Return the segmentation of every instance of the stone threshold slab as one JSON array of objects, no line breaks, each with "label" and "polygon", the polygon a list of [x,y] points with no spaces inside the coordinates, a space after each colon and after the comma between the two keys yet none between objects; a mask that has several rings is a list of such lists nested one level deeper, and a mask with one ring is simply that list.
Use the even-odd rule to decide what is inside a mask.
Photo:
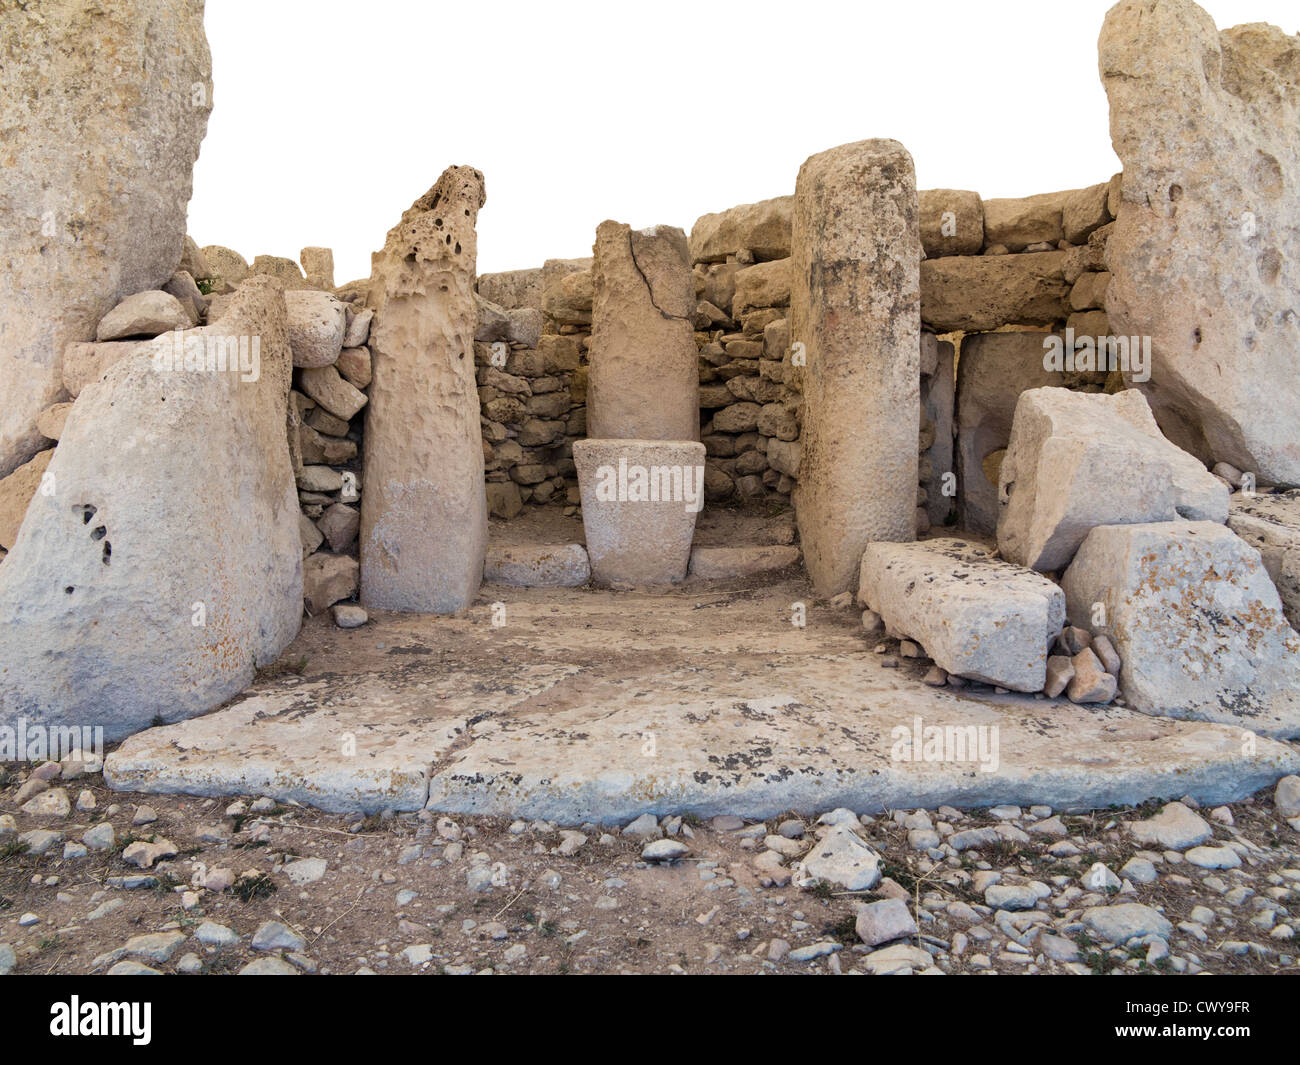
[{"label": "stone threshold slab", "polygon": [[[1300,768],[1300,751],[1287,743],[1245,736],[1237,727],[1156,718],[1114,707],[1087,707],[1024,696],[977,695],[928,687],[866,653],[742,656],[636,663],[635,655],[604,664],[541,663],[492,673],[417,663],[358,674],[284,679],[206,717],[148,730],[128,740],[106,760],[105,779],[118,790],[215,796],[261,793],[334,811],[419,810],[613,824],[646,812],[769,817],[787,810],[815,812],[843,805],[862,813],[899,808],[1043,803],[1067,811],[1188,795],[1210,805],[1239,799]],[[929,727],[976,740],[965,760],[910,758],[908,739]]]}]

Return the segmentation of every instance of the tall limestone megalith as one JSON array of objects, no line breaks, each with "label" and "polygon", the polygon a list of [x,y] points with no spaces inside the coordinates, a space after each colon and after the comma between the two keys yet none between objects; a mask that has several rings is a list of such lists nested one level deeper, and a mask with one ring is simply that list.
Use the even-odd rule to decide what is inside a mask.
[{"label": "tall limestone megalith", "polygon": [[588,434],[591,438],[629,438],[659,440],[699,440],[698,355],[694,337],[694,286],[686,237],[681,229],[662,225],[635,232],[627,225],[605,220],[597,229],[593,271],[594,292],[587,408]]},{"label": "tall limestone megalith", "polygon": [[292,364],[282,287],[274,278],[256,278],[241,285],[223,316],[205,328],[167,334],[114,365],[79,394],[14,547],[0,566],[0,725],[101,726],[110,742],[147,727],[157,718],[170,722],[207,712],[249,685],[257,668],[271,663],[298,632],[302,609],[300,513],[285,431]]},{"label": "tall limestone megalith", "polygon": [[809,158],[801,167],[796,186],[793,225],[792,348],[805,359],[802,456],[796,500],[799,527],[808,571],[818,595],[833,595],[854,588],[860,559],[869,541],[908,541],[914,538],[918,466],[920,313],[918,203],[912,159],[900,143],[890,140],[868,140],[838,147]]},{"label": "tall limestone megalith", "polygon": [[1300,87],[1300,38],[1264,24],[1243,25],[1219,33],[1209,15],[1190,0],[1124,0],[1108,12],[1099,41],[1100,71],[1109,99],[1112,142],[1123,164],[1123,193],[1106,257],[1112,275],[1105,303],[1113,334],[1151,336],[1154,368],[1145,390],[1164,433],[1205,461],[1223,461],[1256,474],[1261,482],[1300,485],[1300,375],[1295,371],[1300,342]]},{"label": "tall limestone megalith", "polygon": [[476,217],[485,200],[484,175],[469,166],[452,166],[405,213],[388,235],[384,249],[373,256],[368,305],[376,311],[369,338],[373,370],[366,421],[360,540],[362,602],[368,607],[415,612],[455,613],[468,607],[481,584],[487,536],[487,515],[479,404],[472,346],[478,318],[474,292],[476,264]]},{"label": "tall limestone megalith", "polygon": [[34,424],[39,413],[61,397],[61,357],[67,343],[92,340],[99,319],[126,296],[163,286],[181,262],[192,170],[212,107],[211,66],[200,0],[42,0],[38,3],[0,3],[0,228],[0,376],[6,401],[0,405],[0,477],[24,462],[44,443]]}]

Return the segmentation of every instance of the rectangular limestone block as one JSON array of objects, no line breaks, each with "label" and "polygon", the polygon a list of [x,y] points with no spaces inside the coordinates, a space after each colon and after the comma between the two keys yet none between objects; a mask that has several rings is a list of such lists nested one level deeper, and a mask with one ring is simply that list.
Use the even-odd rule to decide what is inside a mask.
[{"label": "rectangular limestone block", "polygon": [[1064,270],[1068,252],[1056,251],[1005,255],[953,256],[929,259],[921,263],[921,318],[938,333],[991,331],[1008,324],[1049,325],[1067,316],[1070,285],[1065,281]]},{"label": "rectangular limestone block", "polygon": [[922,190],[918,193],[921,239],[926,256],[934,258],[945,256],[979,254],[984,244],[984,212],[982,202],[978,192],[947,189]]},{"label": "rectangular limestone block", "polygon": [[690,234],[689,244],[692,263],[720,263],[747,251],[758,261],[782,259],[790,255],[793,197],[785,196],[750,204],[737,206],[725,211],[704,215],[695,222]]},{"label": "rectangular limestone block", "polygon": [[810,158],[802,165],[796,185],[792,249],[791,345],[805,363],[801,371],[804,400],[797,510],[807,568],[818,596],[834,595],[852,589],[863,550],[871,541],[905,541],[914,538],[920,416],[920,284],[917,269],[921,254],[915,177],[911,157],[898,141],[870,140],[838,147]]},{"label": "rectangular limestone block", "polygon": [[1024,692],[1040,691],[1045,684],[1047,654],[1051,641],[1060,631],[1066,615],[1065,596],[1055,584],[1040,575],[994,558],[989,549],[958,539],[937,539],[915,544],[869,544],[862,557],[858,601],[880,614],[889,632],[916,640],[935,662],[950,673]]},{"label": "rectangular limestone block", "polygon": [[485,558],[484,580],[519,587],[573,587],[583,585],[590,579],[591,570],[586,549],[579,543],[560,543],[530,544],[502,544],[489,547]]},{"label": "rectangular limestone block", "polygon": [[1257,551],[1223,525],[1202,520],[1101,526],[1089,532],[1062,581],[1071,622],[1109,636],[1121,660],[1120,687],[1130,708],[1154,715],[1234,724],[1257,734],[1286,738],[1300,735],[1300,637],[1286,622],[1278,594]]},{"label": "rectangular limestone block", "polygon": [[591,574],[599,583],[673,583],[686,578],[696,518],[704,500],[705,444],[692,441],[656,441],[613,439],[587,439],[573,442],[573,459],[577,469]]}]

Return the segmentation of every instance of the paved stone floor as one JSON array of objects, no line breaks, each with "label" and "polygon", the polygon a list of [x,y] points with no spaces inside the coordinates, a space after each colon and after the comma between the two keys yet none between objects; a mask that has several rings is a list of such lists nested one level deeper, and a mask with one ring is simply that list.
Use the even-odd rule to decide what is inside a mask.
[{"label": "paved stone floor", "polygon": [[[1089,707],[975,686],[959,690],[924,685],[925,663],[874,653],[878,639],[862,634],[856,611],[832,609],[801,580],[684,585],[667,594],[588,589],[519,589],[487,585],[466,617],[378,614],[360,630],[339,630],[325,617],[312,620],[276,665],[230,705],[203,718],[154,728],[128,740],[106,760],[106,782],[125,791],[202,795],[261,794],[340,812],[420,809],[611,824],[645,813],[769,817],[786,810],[885,809],[1039,803],[1074,811],[1190,794],[1204,804],[1237,800],[1300,768],[1300,751],[1293,745],[1251,736],[1234,727],[1159,719],[1115,707]],[[974,743],[965,752],[952,745],[959,736]],[[914,759],[907,739],[922,738]]]}]

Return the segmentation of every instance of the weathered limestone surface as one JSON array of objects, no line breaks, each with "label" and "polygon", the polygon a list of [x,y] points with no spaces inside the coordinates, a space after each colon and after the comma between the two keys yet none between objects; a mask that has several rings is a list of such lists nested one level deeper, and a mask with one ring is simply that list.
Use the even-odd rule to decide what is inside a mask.
[{"label": "weathered limestone surface", "polygon": [[68,395],[75,399],[85,387],[94,381],[101,379],[114,364],[148,346],[151,341],[137,341],[85,342],[72,342],[65,348],[62,361],[62,383]]},{"label": "weathered limestone surface", "polygon": [[7,551],[12,548],[16,540],[29,504],[41,484],[41,480],[53,455],[53,450],[46,450],[39,453],[30,460],[0,480],[0,547]]},{"label": "weathered limestone surface", "polygon": [[256,668],[271,663],[297,632],[301,616],[301,551],[298,504],[285,433],[291,362],[283,294],[273,279],[246,281],[220,323],[184,333],[185,338],[259,337],[258,379],[231,372],[168,370],[157,365],[152,354],[172,351],[171,335],[118,363],[79,396],[46,472],[51,491],[35,493],[16,543],[0,570],[0,723],[103,724],[108,740],[130,735],[159,717],[168,722],[206,712],[248,685]]},{"label": "weathered limestone surface", "polygon": [[1293,490],[1276,495],[1258,495],[1250,499],[1239,493],[1231,496],[1228,525],[1231,530],[1261,553],[1263,563],[1281,598],[1284,613],[1293,628],[1300,630],[1300,490]]},{"label": "weathered limestone surface", "polygon": [[793,227],[791,341],[804,344],[802,460],[797,491],[798,519],[807,568],[818,595],[833,595],[853,588],[864,547],[875,540],[907,541],[914,537],[918,465],[920,324],[920,286],[916,268],[921,255],[914,170],[909,153],[896,141],[870,140],[842,146],[809,158],[801,168],[796,187]]},{"label": "weathered limestone surface", "polygon": [[574,441],[573,457],[577,470],[591,572],[596,581],[658,584],[680,582],[687,574],[696,517],[703,504],[705,445],[692,441],[653,441],[641,439],[589,439]]},{"label": "weathered limestone surface", "polygon": [[1039,691],[1045,684],[1048,647],[1065,620],[1065,596],[1055,584],[1040,575],[994,558],[988,549],[960,539],[945,538],[910,544],[873,543],[867,546],[862,559],[858,601],[881,615],[889,632],[916,640],[933,660],[950,673],[1020,691]]},{"label": "weathered limestone surface", "polygon": [[721,263],[732,257],[748,252],[752,260],[774,260],[788,257],[791,253],[792,216],[795,199],[791,196],[784,196],[749,204],[737,206],[725,211],[704,215],[695,222],[690,235],[690,257],[692,262]]},{"label": "weathered limestone surface", "polygon": [[1109,11],[1099,39],[1100,70],[1110,102],[1111,139],[1124,167],[1123,197],[1106,253],[1112,276],[1106,307],[1117,333],[1152,336],[1154,366],[1147,392],[1163,429],[1176,443],[1207,461],[1223,461],[1258,474],[1262,482],[1300,485],[1300,377],[1294,370],[1300,342],[1300,202],[1295,195],[1300,176],[1300,38],[1259,22],[1218,32],[1210,16],[1190,0],[1124,0]]},{"label": "weathered limestone surface", "polygon": [[346,311],[343,303],[327,292],[306,289],[289,291],[285,295],[294,363],[295,367],[316,368],[331,365],[336,362],[342,349],[346,326]]},{"label": "weathered limestone surface", "polygon": [[949,256],[922,261],[920,271],[922,320],[938,333],[991,331],[1007,324],[1048,325],[1067,316],[1069,286],[1063,278],[1068,252],[1057,251],[991,256]]},{"label": "weathered limestone surface", "polygon": [[560,324],[591,326],[593,305],[593,259],[550,259],[543,264],[541,278],[542,306],[543,312]]},{"label": "weathered limestone surface", "polygon": [[[1162,522],[1098,527],[1088,535],[1062,580],[1071,622],[1108,634],[1122,660],[1120,686],[1130,708],[1152,714],[1233,724],[1267,736],[1300,736],[1300,636],[1287,624],[1278,595],[1257,552],[1228,529],[1212,522]],[[1093,625],[1098,602],[1105,608],[1105,625]]]},{"label": "weathered limestone surface", "polygon": [[166,283],[181,261],[192,172],[211,107],[211,62],[202,23],[203,5],[185,0],[106,0],[89,6],[77,0],[46,0],[39,4],[4,4],[0,11],[0,201],[0,374],[6,401],[0,408],[0,477],[28,459],[44,444],[34,425],[37,414],[61,397],[60,357],[68,342],[92,340],[98,320],[125,296]]},{"label": "weathered limestone surface", "polygon": [[979,254],[984,244],[984,212],[982,202],[978,192],[946,189],[935,189],[918,191],[920,235],[925,254],[931,257]]},{"label": "weathered limestone surface", "polygon": [[1064,238],[1063,208],[1074,192],[1051,192],[1019,198],[997,198],[984,200],[984,232],[986,245],[1002,245],[1014,252],[1022,251],[1031,244],[1046,242],[1054,244]]},{"label": "weathered limestone surface", "polygon": [[490,546],[485,559],[484,577],[486,581],[522,587],[564,587],[584,585],[591,578],[591,569],[586,549],[580,544],[573,543],[551,544],[509,544]]},{"label": "weathered limestone surface", "polygon": [[618,222],[606,221],[599,225],[594,248],[592,333],[589,347],[588,434],[601,439],[695,440],[699,438],[698,359],[693,326],[695,299],[686,238],[680,229],[661,225],[637,232]]},{"label": "weathered limestone surface", "polygon": [[1131,389],[1112,395],[1072,392],[1062,388],[1039,388],[1022,393],[1017,403],[1010,440],[999,474],[998,546],[1003,558],[1045,572],[1065,567],[1089,531],[1096,526],[1185,519],[1223,523],[1228,517],[1228,488],[1196,460],[1163,437],[1141,392]]},{"label": "weathered limestone surface", "polygon": [[1009,439],[1017,401],[1022,390],[1060,385],[1060,376],[1043,368],[1045,333],[1006,332],[977,334],[963,338],[957,372],[957,468],[959,484],[958,503],[964,530],[992,534],[996,529],[998,517],[997,465]]},{"label": "weathered limestone surface", "polygon": [[943,525],[954,505],[953,495],[943,493],[945,475],[956,472],[954,461],[955,369],[955,352],[953,343],[939,340],[932,334],[926,333],[922,335],[922,377],[920,385],[923,418],[930,422],[933,442],[926,452],[929,462],[930,478],[922,477],[920,483],[927,493],[926,508],[932,525]]},{"label": "weathered limestone surface", "polygon": [[732,579],[773,573],[798,564],[801,557],[800,548],[793,546],[769,545],[749,545],[745,546],[697,546],[692,549],[690,557],[689,576],[701,579]]},{"label": "weathered limestone surface", "polygon": [[375,312],[369,339],[373,376],[365,430],[364,489],[361,502],[361,600],[369,608],[446,613],[461,611],[473,600],[482,578],[487,532],[483,455],[473,353],[477,314],[474,292],[477,214],[486,199],[483,175],[471,167],[448,167],[436,184],[407,210],[372,260],[372,284],[367,303]]},{"label": "weathered limestone surface", "polygon": [[201,250],[210,272],[210,278],[219,279],[221,283],[220,287],[221,291],[231,291],[249,275],[249,264],[238,252],[220,245],[209,245]]},{"label": "weathered limestone surface", "polygon": [[544,288],[542,267],[478,275],[476,291],[484,298],[507,310],[523,308],[542,309]]}]

